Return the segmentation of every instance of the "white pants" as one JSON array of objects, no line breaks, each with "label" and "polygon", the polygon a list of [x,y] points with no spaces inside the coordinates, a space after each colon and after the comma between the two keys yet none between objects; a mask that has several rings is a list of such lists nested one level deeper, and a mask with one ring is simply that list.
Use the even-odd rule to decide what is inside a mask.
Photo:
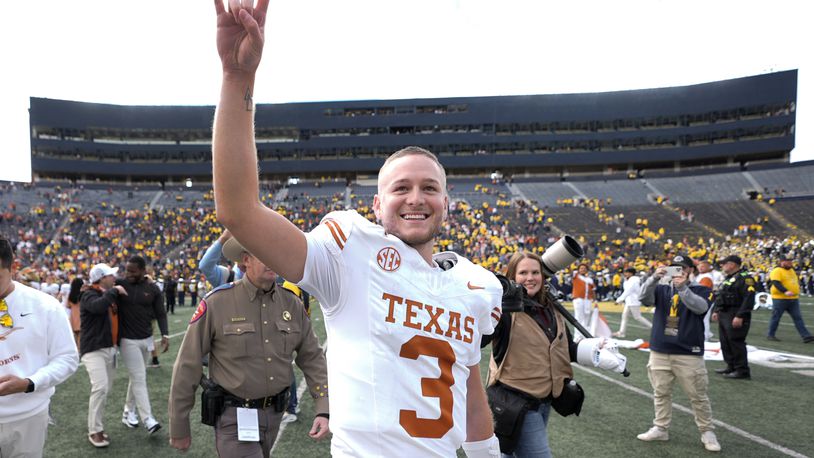
[{"label": "white pants", "polygon": [[640,310],[640,306],[628,306],[626,305],[623,310],[619,332],[619,334],[625,335],[628,321],[630,315],[632,315],[634,319],[641,323],[649,329],[652,328],[652,323],[642,316]]},{"label": "white pants", "polygon": [[125,406],[124,409],[132,412],[137,410],[140,417],[144,422],[148,418],[152,417],[151,407],[146,382],[146,363],[147,359],[150,355],[150,347],[154,338],[150,337],[143,339],[128,339],[122,338],[120,345],[122,359],[127,368],[129,375],[129,380]]},{"label": "white pants", "polygon": [[[587,329],[589,330],[592,311],[592,306],[593,302],[591,299],[575,298],[573,301],[574,315],[578,322]],[[579,331],[575,331],[575,337],[584,337]]]},{"label": "white pants", "polygon": [[88,433],[92,434],[104,431],[103,421],[104,411],[108,394],[112,389],[115,376],[115,359],[116,351],[115,347],[109,347],[86,353],[81,358],[82,363],[84,364],[90,379],[91,389],[88,408]]},{"label": "white pants", "polygon": [[13,422],[5,423],[0,423],[0,457],[21,458],[41,458],[43,454],[44,443],[47,435],[48,421],[48,408],[46,407],[40,412],[27,418]]}]

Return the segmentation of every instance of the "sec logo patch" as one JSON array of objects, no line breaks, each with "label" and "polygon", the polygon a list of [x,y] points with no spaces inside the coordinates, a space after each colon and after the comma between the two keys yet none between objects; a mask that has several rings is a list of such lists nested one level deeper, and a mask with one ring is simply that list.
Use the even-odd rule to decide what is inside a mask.
[{"label": "sec logo patch", "polygon": [[401,266],[401,257],[399,252],[394,247],[387,247],[380,250],[377,255],[377,262],[380,268],[388,272],[396,271]]}]

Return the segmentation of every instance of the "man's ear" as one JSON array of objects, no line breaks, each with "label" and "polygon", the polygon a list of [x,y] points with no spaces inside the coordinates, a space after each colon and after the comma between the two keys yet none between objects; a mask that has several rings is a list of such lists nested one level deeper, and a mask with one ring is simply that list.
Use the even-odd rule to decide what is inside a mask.
[{"label": "man's ear", "polygon": [[376,194],[375,196],[374,194],[373,205],[373,210],[376,217],[380,222],[381,218],[381,203],[380,198],[378,194]]}]

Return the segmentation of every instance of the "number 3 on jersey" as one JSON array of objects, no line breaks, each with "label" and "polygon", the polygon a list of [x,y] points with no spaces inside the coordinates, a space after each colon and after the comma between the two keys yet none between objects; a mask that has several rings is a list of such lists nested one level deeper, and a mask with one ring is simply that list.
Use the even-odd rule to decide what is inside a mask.
[{"label": "number 3 on jersey", "polygon": [[422,395],[426,397],[435,397],[439,399],[440,410],[441,416],[436,419],[430,419],[418,418],[416,410],[400,410],[399,423],[411,437],[432,438],[442,438],[453,426],[453,409],[454,399],[451,387],[455,384],[452,367],[456,359],[455,354],[449,342],[424,336],[416,335],[402,345],[399,355],[404,358],[415,360],[421,355],[437,358],[441,373],[439,378],[421,378]]}]

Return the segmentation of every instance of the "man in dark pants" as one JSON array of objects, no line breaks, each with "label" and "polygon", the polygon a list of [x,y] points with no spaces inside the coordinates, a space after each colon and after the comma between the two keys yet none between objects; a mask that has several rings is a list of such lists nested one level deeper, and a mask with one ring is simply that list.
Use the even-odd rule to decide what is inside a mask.
[{"label": "man in dark pants", "polygon": [[175,304],[176,306],[176,301],[177,283],[175,279],[173,274],[168,272],[165,276],[164,285],[164,292],[166,304],[166,310],[172,314],[174,314]]},{"label": "man in dark pants", "polygon": [[750,327],[752,309],[756,291],[755,282],[749,273],[741,268],[742,262],[741,257],[731,254],[722,261],[722,269],[727,277],[721,286],[715,302],[715,307],[712,317],[713,321],[718,321],[721,349],[726,364],[725,368],[716,369],[715,372],[731,379],[750,379],[750,374],[745,340]]}]

